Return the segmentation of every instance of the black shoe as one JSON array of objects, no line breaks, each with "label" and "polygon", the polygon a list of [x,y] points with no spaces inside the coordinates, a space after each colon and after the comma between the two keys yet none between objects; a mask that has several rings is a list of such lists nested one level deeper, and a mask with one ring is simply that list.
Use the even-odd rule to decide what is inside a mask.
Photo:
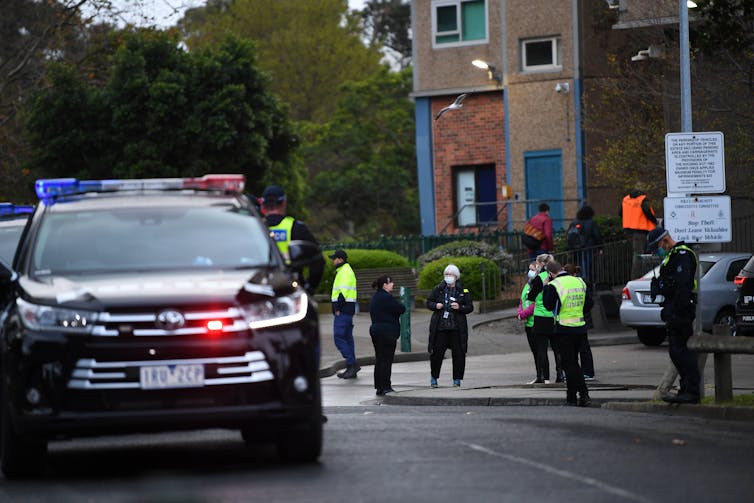
[{"label": "black shoe", "polygon": [[338,378],[348,379],[357,378],[357,372],[362,369],[356,365],[348,365],[344,372],[338,374]]},{"label": "black shoe", "polygon": [[391,387],[388,387],[388,388],[384,390],[384,393],[392,393],[396,391]]},{"label": "black shoe", "polygon": [[554,382],[558,383],[561,383],[565,382],[565,373],[562,371],[558,371],[557,374],[556,381]]},{"label": "black shoe", "polygon": [[592,402],[591,401],[590,397],[586,394],[582,394],[579,399],[578,402],[578,406],[581,407],[590,407]]},{"label": "black shoe", "polygon": [[676,395],[666,395],[662,397],[662,400],[668,403],[685,404],[697,404],[701,402],[699,396],[684,392]]},{"label": "black shoe", "polygon": [[376,391],[376,395],[379,396],[384,396],[386,392],[387,391],[383,390],[380,389]]}]

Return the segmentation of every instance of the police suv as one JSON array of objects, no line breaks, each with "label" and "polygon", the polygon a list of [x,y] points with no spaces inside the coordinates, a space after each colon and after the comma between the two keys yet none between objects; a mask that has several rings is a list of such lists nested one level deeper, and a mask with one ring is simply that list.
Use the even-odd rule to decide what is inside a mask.
[{"label": "police suv", "polygon": [[284,461],[314,461],[320,456],[322,441],[318,317],[313,302],[291,272],[293,267],[303,267],[321,252],[314,243],[291,242],[289,265],[284,261],[252,202],[242,193],[245,181],[243,175],[208,175],[200,178],[84,181],[73,179],[38,180],[35,188],[40,200],[20,239],[13,264],[0,266],[0,465],[6,476],[25,476],[40,471],[49,440],[66,437],[222,427],[239,430],[246,444],[272,439]]}]

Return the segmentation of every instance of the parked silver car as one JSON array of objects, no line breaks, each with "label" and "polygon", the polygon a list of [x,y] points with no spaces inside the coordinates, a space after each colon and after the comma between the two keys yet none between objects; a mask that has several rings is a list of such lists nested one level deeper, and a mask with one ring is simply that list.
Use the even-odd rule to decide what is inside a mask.
[{"label": "parked silver car", "polygon": [[[699,257],[702,275],[700,289],[702,330],[711,332],[714,324],[727,324],[735,331],[735,305],[737,297],[737,290],[733,280],[751,257],[751,253],[719,253],[713,254],[701,253]],[[659,304],[662,300],[661,296],[652,301],[650,295],[650,281],[653,276],[659,274],[659,265],[640,278],[628,282],[622,292],[622,300],[619,312],[621,322],[624,326],[636,329],[639,340],[645,345],[654,346],[662,344],[666,337],[664,324],[660,317],[661,308]]]}]

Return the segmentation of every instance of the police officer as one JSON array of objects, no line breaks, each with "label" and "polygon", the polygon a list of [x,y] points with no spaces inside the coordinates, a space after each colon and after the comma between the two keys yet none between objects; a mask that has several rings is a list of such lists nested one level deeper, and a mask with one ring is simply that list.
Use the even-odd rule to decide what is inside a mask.
[{"label": "police officer", "polygon": [[676,242],[663,227],[659,226],[647,234],[647,253],[656,253],[663,258],[658,277],[652,279],[652,292],[653,300],[658,294],[663,296],[661,318],[665,322],[669,349],[669,355],[680,376],[680,388],[677,395],[665,395],[662,400],[671,403],[700,403],[700,377],[697,353],[688,349],[687,342],[693,331],[693,321],[696,315],[697,292],[696,273],[698,262],[695,252],[683,242]]},{"label": "police officer", "polygon": [[353,317],[356,311],[357,299],[357,284],[356,277],[351,267],[347,262],[347,254],[343,249],[339,249],[329,256],[336,270],[335,276],[333,281],[331,299],[334,318],[333,325],[334,344],[346,361],[346,370],[338,374],[339,378],[349,379],[356,378],[360,367],[356,362],[355,353],[355,345],[353,335]]},{"label": "police officer", "polygon": [[[306,224],[287,215],[287,199],[283,188],[278,185],[271,185],[266,187],[260,200],[262,213],[265,217],[265,221],[284,258],[289,261],[289,245],[292,240],[310,241],[318,245],[317,241]],[[303,271],[297,271],[305,288],[312,295],[320,283],[324,269],[324,258],[318,255],[315,261],[308,266],[308,277],[303,278]]]},{"label": "police officer", "polygon": [[[543,304],[545,308],[553,312],[555,322],[553,330],[553,341],[557,350],[560,354],[566,374],[567,393],[566,398],[566,404],[575,406],[588,407],[591,403],[583,373],[578,360],[579,349],[585,342],[587,335],[587,327],[584,314],[593,307],[593,301],[585,283],[581,278],[568,273],[559,262],[552,260],[547,263],[546,267],[548,278],[543,290]],[[577,392],[579,396],[577,402]]]}]

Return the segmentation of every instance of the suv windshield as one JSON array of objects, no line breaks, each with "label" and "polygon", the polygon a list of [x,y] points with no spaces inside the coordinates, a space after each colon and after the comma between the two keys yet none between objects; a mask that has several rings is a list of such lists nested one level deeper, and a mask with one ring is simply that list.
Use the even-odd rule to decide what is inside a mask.
[{"label": "suv windshield", "polygon": [[249,267],[269,264],[271,251],[267,234],[259,220],[242,210],[227,206],[206,206],[200,207],[100,208],[95,210],[65,211],[49,214],[43,221],[31,254],[31,275],[53,275],[208,268],[219,269]]}]

